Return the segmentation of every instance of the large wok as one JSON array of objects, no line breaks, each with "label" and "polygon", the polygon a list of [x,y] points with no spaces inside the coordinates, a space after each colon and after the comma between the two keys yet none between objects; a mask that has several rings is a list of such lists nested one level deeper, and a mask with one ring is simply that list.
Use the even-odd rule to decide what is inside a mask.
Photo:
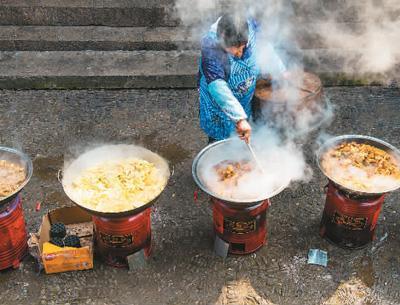
[{"label": "large wok", "polygon": [[369,197],[370,196],[378,196],[382,194],[394,191],[400,187],[400,183],[396,186],[389,189],[383,189],[378,192],[373,192],[363,191],[352,189],[342,185],[336,181],[335,182],[335,177],[329,175],[324,169],[321,165],[322,158],[327,151],[331,148],[340,144],[349,142],[364,143],[381,149],[395,157],[400,163],[400,152],[397,148],[386,142],[382,140],[373,137],[360,135],[342,135],[330,139],[323,143],[316,153],[316,161],[320,169],[327,178],[331,181],[340,189],[346,192],[355,196]]},{"label": "large wok", "polygon": [[[245,157],[244,152],[250,153],[249,152],[244,142],[240,140],[232,138],[215,142],[207,146],[197,154],[192,164],[192,175],[199,188],[209,195],[218,199],[236,206],[248,206],[268,199],[278,194],[286,188],[289,182],[280,185],[272,190],[261,189],[260,192],[251,198],[240,198],[224,197],[210,189],[207,185],[205,168],[209,168],[210,163],[214,165],[221,161],[229,159],[230,160],[239,160]],[[231,148],[236,145],[236,150]],[[251,159],[251,155],[246,156],[250,159]]]},{"label": "large wok", "polygon": [[65,193],[74,203],[91,214],[102,217],[115,218],[127,216],[139,213],[154,204],[162,191],[162,189],[159,194],[156,194],[154,198],[142,206],[130,210],[119,212],[104,212],[91,209],[83,205],[75,198],[73,190],[71,186],[72,181],[85,169],[98,165],[105,161],[132,158],[142,159],[155,164],[165,177],[165,184],[163,190],[167,184],[170,174],[168,163],[160,156],[142,147],[134,145],[118,144],[116,145],[106,145],[87,151],[71,162],[64,165],[64,168],[61,182]]},{"label": "large wok", "polygon": [[12,163],[17,164],[21,166],[25,169],[25,179],[18,188],[11,194],[6,197],[0,197],[0,209],[1,209],[17,196],[20,191],[24,188],[29,181],[32,175],[33,171],[33,167],[31,159],[25,154],[18,150],[11,148],[4,147],[0,147],[0,160],[6,160]]}]

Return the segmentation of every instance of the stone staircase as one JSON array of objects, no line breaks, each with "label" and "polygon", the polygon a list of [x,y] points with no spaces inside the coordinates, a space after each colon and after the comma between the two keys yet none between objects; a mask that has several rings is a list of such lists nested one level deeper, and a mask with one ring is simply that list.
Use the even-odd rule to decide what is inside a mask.
[{"label": "stone staircase", "polygon": [[[0,89],[57,89],[110,88],[192,88],[196,87],[197,63],[199,43],[191,37],[189,30],[182,28],[173,13],[174,0],[0,0]],[[345,84],[350,80],[343,76],[340,70],[342,60],[335,50],[324,49],[315,37],[304,35],[301,40],[306,67],[321,75],[326,84]],[[310,12],[302,14],[306,19]],[[358,81],[350,78],[352,84]]]}]

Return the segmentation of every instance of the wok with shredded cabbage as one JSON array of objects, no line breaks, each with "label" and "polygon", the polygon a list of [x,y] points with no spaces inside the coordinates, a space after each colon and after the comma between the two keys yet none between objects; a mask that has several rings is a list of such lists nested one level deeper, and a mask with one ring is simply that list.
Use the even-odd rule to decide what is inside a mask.
[{"label": "wok with shredded cabbage", "polygon": [[166,185],[166,177],[161,174],[154,164],[144,160],[135,158],[126,159],[113,161],[106,161],[96,166],[88,168],[80,173],[72,182],[72,188],[74,192],[74,196],[83,207],[100,212],[120,212],[132,210],[146,204],[157,197]]}]

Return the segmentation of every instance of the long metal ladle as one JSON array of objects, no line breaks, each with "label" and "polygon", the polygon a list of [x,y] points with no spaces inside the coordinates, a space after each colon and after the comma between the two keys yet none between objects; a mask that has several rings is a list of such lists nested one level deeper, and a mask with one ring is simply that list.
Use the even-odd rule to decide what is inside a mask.
[{"label": "long metal ladle", "polygon": [[264,171],[261,165],[261,164],[258,159],[250,143],[251,142],[246,142],[246,144],[256,164],[260,171],[260,172],[264,174]]}]

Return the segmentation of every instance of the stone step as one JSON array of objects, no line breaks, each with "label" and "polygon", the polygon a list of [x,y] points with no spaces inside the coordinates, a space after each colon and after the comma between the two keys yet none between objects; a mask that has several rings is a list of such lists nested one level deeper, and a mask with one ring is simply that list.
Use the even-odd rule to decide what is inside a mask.
[{"label": "stone step", "polygon": [[376,6],[376,10],[395,21],[400,15],[400,10],[397,0],[380,0],[379,2],[369,1],[339,0],[319,0],[315,1],[292,1],[292,6],[294,14],[298,17],[300,21],[304,21],[308,22],[313,21],[320,21],[335,20],[335,22],[371,22],[371,12],[366,13],[366,9],[369,9],[368,5],[364,5],[368,2]]},{"label": "stone step", "polygon": [[[0,52],[0,89],[69,89],[104,88],[108,89],[119,88],[196,88],[196,83],[198,52],[187,50],[185,51],[44,51],[40,52],[34,51]],[[323,76],[326,75],[327,85],[334,84],[367,84],[370,80],[375,83],[375,79],[366,78],[362,75],[347,75],[343,70],[342,57],[327,50],[304,50],[303,54],[306,63],[305,68]],[[337,74],[341,78],[334,78]]]},{"label": "stone step", "polygon": [[148,0],[144,1],[140,0],[66,0],[0,0],[0,25],[66,25],[70,26],[79,25],[129,26],[150,26],[154,27],[165,26],[175,26],[177,22],[173,12],[173,0]]},{"label": "stone step", "polygon": [[197,52],[193,51],[41,51],[23,51],[11,52],[5,51],[0,53],[0,88],[18,89],[77,88],[195,88],[195,80]]},{"label": "stone step", "polygon": [[[63,25],[67,26],[90,25],[117,26],[150,26],[154,27],[169,26],[174,26],[178,24],[178,15],[173,0],[70,0],[0,0],[0,25]],[[366,21],[362,13],[363,9],[363,4],[356,1],[346,0],[323,0],[304,3],[300,1],[292,1],[287,9],[304,24],[312,22],[334,18],[336,22],[357,22]],[[213,20],[230,6],[230,1],[221,1],[228,3],[206,11],[199,11],[197,15],[185,18],[185,26],[191,23],[197,24],[205,19]],[[381,0],[383,8],[393,21],[400,16],[400,11],[394,0]]]},{"label": "stone step", "polygon": [[[202,34],[186,27],[120,27],[95,26],[0,26],[0,51],[67,51],[90,50],[101,50],[105,51],[118,50],[154,50],[199,49]],[[293,41],[298,41],[300,49],[319,49],[327,47],[323,38],[316,32],[320,26],[319,22],[307,25],[297,25],[293,34],[293,40],[289,39],[289,44],[293,44]],[[343,23],[338,25],[342,28],[356,32],[363,28],[364,24]]]},{"label": "stone step", "polygon": [[163,50],[192,49],[199,48],[199,44],[192,39],[189,30],[182,29],[175,27],[158,27],[154,28],[144,27],[116,27],[94,26],[0,26],[0,51],[65,51],[88,50],[101,50],[105,51],[118,50]]}]

